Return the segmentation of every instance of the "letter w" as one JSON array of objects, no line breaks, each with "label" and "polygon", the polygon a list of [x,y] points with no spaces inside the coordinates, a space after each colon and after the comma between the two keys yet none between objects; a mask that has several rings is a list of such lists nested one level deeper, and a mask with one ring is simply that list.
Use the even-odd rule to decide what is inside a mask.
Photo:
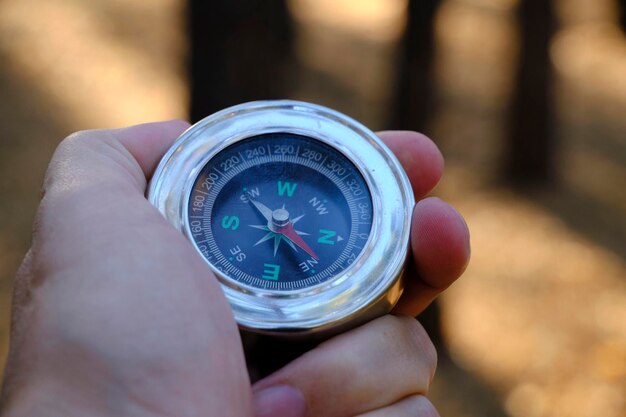
[{"label": "letter w", "polygon": [[278,195],[283,196],[286,192],[289,197],[292,197],[295,191],[297,184],[288,182],[283,183],[282,181],[278,181]]}]

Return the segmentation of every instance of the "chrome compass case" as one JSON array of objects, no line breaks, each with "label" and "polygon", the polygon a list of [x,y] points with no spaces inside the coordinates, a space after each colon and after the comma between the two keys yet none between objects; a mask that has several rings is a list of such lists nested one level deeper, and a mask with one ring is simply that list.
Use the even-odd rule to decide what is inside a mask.
[{"label": "chrome compass case", "polygon": [[334,110],[303,102],[279,100],[252,102],[225,109],[198,122],[182,134],[160,162],[149,185],[148,198],[172,224],[188,238],[220,282],[238,323],[243,330],[283,336],[298,336],[340,332],[390,311],[400,297],[403,287],[402,275],[408,252],[411,215],[414,203],[412,188],[398,160],[375,134],[358,122]]}]

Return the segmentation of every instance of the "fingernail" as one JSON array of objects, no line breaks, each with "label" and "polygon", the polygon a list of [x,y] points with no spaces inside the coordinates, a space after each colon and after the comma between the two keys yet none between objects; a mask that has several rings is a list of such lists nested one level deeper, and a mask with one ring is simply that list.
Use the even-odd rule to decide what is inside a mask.
[{"label": "fingernail", "polygon": [[299,389],[292,386],[284,385],[279,385],[263,389],[254,393],[255,417],[306,417],[306,404],[303,396]]}]

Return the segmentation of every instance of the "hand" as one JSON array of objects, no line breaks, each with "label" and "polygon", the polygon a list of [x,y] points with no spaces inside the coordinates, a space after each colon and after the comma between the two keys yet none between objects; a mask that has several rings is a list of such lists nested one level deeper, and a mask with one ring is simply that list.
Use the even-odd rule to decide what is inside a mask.
[{"label": "hand", "polygon": [[[365,412],[401,415],[406,411],[433,409],[423,397],[434,369],[434,350],[416,321],[389,315],[326,342],[254,386],[250,386],[236,324],[219,285],[210,270],[183,235],[173,229],[144,198],[146,183],[161,156],[188,124],[175,121],[114,130],[81,132],[68,138],[56,150],[44,183],[44,194],[35,224],[34,240],[15,281],[11,342],[0,414],[4,417],[50,415],[77,416],[237,416],[270,415],[281,417],[300,415],[307,410],[309,416],[350,416]],[[457,213],[438,199],[426,199],[416,205],[413,221],[412,266],[420,278],[412,277],[397,312],[415,314],[461,273],[469,255],[467,230]],[[435,185],[441,175],[442,159],[434,145],[422,136],[409,133],[385,133],[381,135],[404,162],[418,198]]]}]

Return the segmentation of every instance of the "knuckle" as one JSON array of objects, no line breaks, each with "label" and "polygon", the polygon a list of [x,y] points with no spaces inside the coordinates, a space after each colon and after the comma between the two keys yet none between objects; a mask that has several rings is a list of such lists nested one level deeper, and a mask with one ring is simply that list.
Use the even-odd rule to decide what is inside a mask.
[{"label": "knuckle", "polygon": [[64,138],[58,145],[55,151],[55,157],[58,153],[61,156],[67,155],[68,152],[72,152],[83,143],[87,141],[87,139],[93,131],[85,130],[75,132]]},{"label": "knuckle", "polygon": [[[98,141],[94,139],[94,131],[78,131],[64,138],[57,146],[46,170],[40,191],[40,202],[33,226],[34,241],[38,235],[44,222],[45,214],[60,201],[70,196],[85,183],[85,174],[90,168],[88,158],[99,145],[93,145]],[[103,135],[95,135],[98,139]]]},{"label": "knuckle", "polygon": [[58,185],[60,189],[65,190],[69,189],[71,185],[75,185],[80,183],[80,179],[85,172],[90,168],[88,160],[93,159],[95,155],[103,154],[111,138],[110,131],[106,130],[83,130],[71,134],[62,140],[57,146],[46,171],[41,192],[41,199]]},{"label": "knuckle", "polygon": [[42,199],[52,188],[52,186],[65,176],[68,163],[72,159],[72,155],[76,152],[76,148],[79,147],[81,142],[84,142],[84,136],[86,135],[86,131],[80,131],[72,134],[63,139],[57,146],[46,171],[42,187],[41,194]]}]

